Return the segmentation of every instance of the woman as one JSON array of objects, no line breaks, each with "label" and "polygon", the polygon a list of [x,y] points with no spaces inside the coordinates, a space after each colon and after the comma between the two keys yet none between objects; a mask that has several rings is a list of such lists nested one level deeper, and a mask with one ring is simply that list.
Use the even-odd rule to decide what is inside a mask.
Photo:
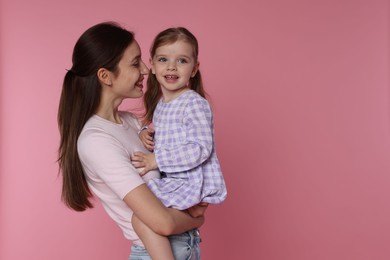
[{"label": "woman", "polygon": [[[198,250],[199,238],[196,231],[188,231],[200,227],[204,221],[203,216],[194,218],[183,212],[165,207],[144,184],[148,179],[159,177],[159,173],[153,170],[142,178],[130,162],[130,155],[136,151],[148,152],[141,143],[138,137],[140,126],[135,116],[129,112],[119,111],[118,107],[124,99],[143,97],[143,78],[149,72],[141,58],[140,48],[132,33],[113,23],[102,23],[89,28],[79,39],[74,48],[72,60],[72,68],[65,74],[58,114],[58,121],[61,137],[58,160],[63,179],[62,198],[67,206],[77,211],[82,211],[93,206],[90,201],[91,196],[96,195],[109,215],[121,228],[126,238],[133,241],[130,259],[150,259],[142,243],[133,229],[131,222],[133,214],[155,232],[163,236],[183,233],[170,240],[176,259],[184,259]],[[182,243],[184,237],[192,242],[191,248]],[[191,210],[204,212],[205,208],[197,206]],[[179,255],[178,251],[185,255]]]}]

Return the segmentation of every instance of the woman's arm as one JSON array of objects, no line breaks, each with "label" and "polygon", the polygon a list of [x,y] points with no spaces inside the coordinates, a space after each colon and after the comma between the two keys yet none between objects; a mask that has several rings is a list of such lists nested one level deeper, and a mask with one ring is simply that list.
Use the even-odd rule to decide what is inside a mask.
[{"label": "woman's arm", "polygon": [[201,226],[204,221],[203,217],[199,218],[193,218],[187,214],[173,209],[166,208],[154,194],[153,194],[142,180],[138,172],[131,163],[129,159],[130,156],[121,140],[125,138],[117,139],[103,131],[93,128],[80,135],[78,142],[78,152],[81,160],[85,168],[90,174],[91,178],[98,178],[106,184],[118,197],[123,198],[124,201],[139,219],[152,229],[156,233],[163,235],[177,234]]},{"label": "woman's arm", "polygon": [[182,119],[182,129],[185,133],[185,138],[178,144],[173,145],[169,144],[162,144],[154,149],[155,159],[156,163],[160,171],[170,173],[187,171],[199,166],[206,160],[209,158],[213,150],[213,117],[211,109],[207,101],[202,99],[196,99],[198,100],[193,100],[187,104],[184,115]]},{"label": "woman's arm", "polygon": [[142,184],[128,193],[124,199],[125,203],[131,208],[136,216],[155,233],[164,236],[175,234],[179,234],[192,229],[200,227],[204,222],[204,216],[194,218],[184,212],[174,209],[165,207],[149,189],[146,184]]},{"label": "woman's arm", "polygon": [[165,207],[154,195],[144,183],[127,194],[124,199],[126,203],[133,211],[132,224],[136,232],[144,244],[152,259],[165,260],[174,260],[174,258],[167,235],[182,233],[188,230],[198,227],[204,223],[204,216],[194,218],[183,212]]}]

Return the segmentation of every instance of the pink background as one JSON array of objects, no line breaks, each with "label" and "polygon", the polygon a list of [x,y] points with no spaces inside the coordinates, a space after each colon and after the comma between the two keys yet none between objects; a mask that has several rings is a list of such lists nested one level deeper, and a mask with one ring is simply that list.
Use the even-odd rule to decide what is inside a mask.
[{"label": "pink background", "polygon": [[[229,190],[228,200],[223,205],[210,207],[207,213],[207,222],[202,229],[202,259],[333,260],[385,260],[390,259],[390,132],[389,52],[390,4],[385,0],[309,0],[219,1],[198,0],[137,1],[123,0],[114,1],[80,0],[56,1],[0,0],[0,142],[1,146],[0,177],[0,260],[36,259],[128,259],[130,244],[123,237],[119,229],[107,216],[98,203],[95,209],[80,213],[69,211],[60,201],[60,182],[56,160],[59,137],[56,122],[56,116],[62,80],[66,69],[70,68],[73,45],[82,32],[93,24],[108,20],[115,20],[134,32],[142,47],[144,59],[148,61],[148,51],[153,35],[168,26],[187,26],[199,38],[201,68],[215,113],[217,149]],[[125,108],[135,104],[125,103]]]}]

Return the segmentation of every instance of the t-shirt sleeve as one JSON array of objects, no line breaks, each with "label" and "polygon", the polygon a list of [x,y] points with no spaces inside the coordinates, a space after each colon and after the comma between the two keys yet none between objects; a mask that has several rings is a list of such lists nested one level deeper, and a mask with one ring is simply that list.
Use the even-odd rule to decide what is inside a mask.
[{"label": "t-shirt sleeve", "polygon": [[131,191],[135,188],[144,183],[138,172],[131,163],[130,156],[127,151],[120,142],[110,135],[102,131],[93,129],[85,131],[81,134],[78,140],[78,150],[79,156],[88,178],[97,183],[101,182],[106,185],[118,196],[122,199]]}]

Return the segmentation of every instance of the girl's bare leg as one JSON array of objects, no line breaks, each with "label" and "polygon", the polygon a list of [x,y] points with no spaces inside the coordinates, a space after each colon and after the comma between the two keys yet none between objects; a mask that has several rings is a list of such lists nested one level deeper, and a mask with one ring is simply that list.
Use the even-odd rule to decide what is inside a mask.
[{"label": "girl's bare leg", "polygon": [[174,260],[174,258],[168,237],[157,234],[141,221],[137,216],[133,214],[132,221],[133,227],[135,231],[140,238],[152,259],[155,260]]}]

